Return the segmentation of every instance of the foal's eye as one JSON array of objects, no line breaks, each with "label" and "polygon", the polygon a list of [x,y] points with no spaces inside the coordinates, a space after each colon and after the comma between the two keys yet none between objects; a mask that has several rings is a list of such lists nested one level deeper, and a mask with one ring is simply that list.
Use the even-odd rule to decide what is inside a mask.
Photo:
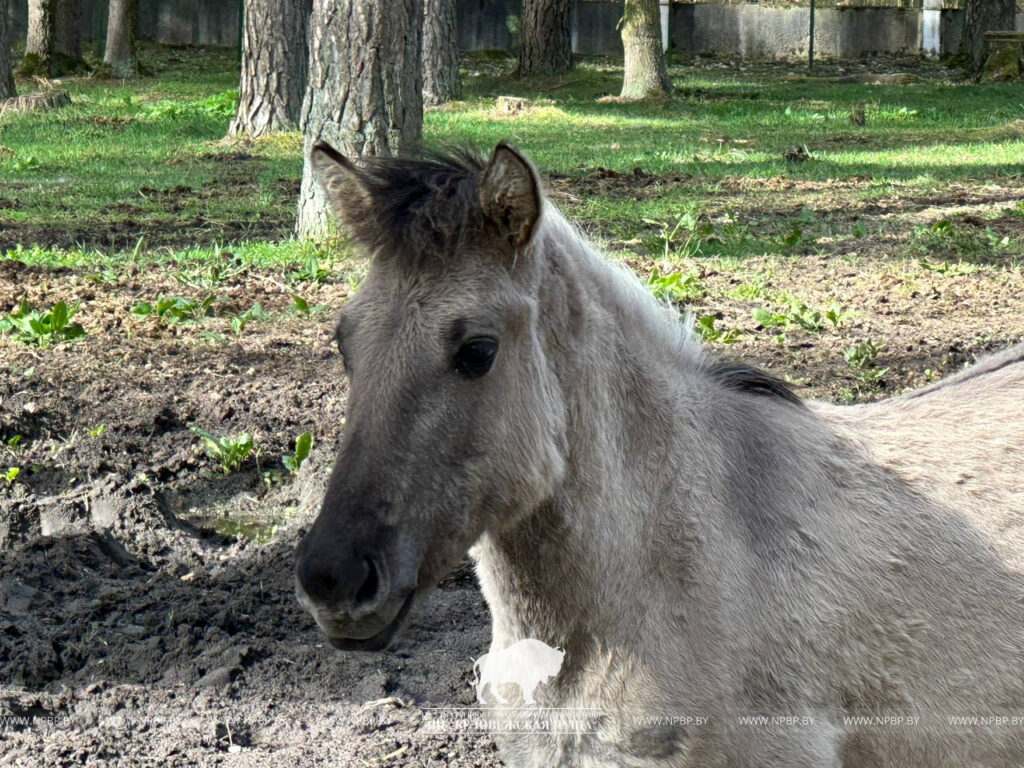
[{"label": "foal's eye", "polygon": [[481,377],[488,373],[493,364],[498,348],[498,343],[495,339],[487,337],[480,337],[465,341],[456,354],[453,363],[454,370],[465,377],[472,379]]}]

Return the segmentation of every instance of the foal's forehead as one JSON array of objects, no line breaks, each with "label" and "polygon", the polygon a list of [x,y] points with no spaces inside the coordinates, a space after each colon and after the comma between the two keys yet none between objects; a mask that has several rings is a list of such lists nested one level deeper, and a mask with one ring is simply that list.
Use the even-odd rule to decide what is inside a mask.
[{"label": "foal's forehead", "polygon": [[499,260],[470,244],[468,248],[455,248],[442,259],[434,255],[418,260],[410,259],[407,254],[403,257],[394,259],[379,257],[372,263],[367,278],[353,300],[356,305],[393,306],[405,306],[414,309],[437,308],[452,304],[478,301],[503,290],[510,281],[508,269]]},{"label": "foal's forehead", "polygon": [[383,332],[407,332],[421,330],[440,331],[446,335],[456,335],[465,325],[478,325],[491,316],[501,313],[508,300],[507,286],[511,283],[508,273],[485,259],[467,259],[460,265],[451,259],[443,266],[436,262],[424,265],[414,272],[383,261],[373,265],[363,286],[340,312],[337,331],[341,337],[350,334],[360,327],[375,328]]}]

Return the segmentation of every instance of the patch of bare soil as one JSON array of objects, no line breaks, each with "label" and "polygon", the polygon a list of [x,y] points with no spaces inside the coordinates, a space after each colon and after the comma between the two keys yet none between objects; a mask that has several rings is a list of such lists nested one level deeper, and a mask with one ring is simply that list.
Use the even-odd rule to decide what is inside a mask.
[{"label": "patch of bare soil", "polygon": [[[432,732],[424,726],[426,708],[472,704],[472,662],[490,642],[487,613],[469,570],[454,573],[417,612],[396,649],[386,654],[346,654],[332,650],[293,597],[293,549],[317,509],[345,414],[345,384],[337,357],[328,345],[334,312],[350,291],[344,282],[292,286],[285,275],[250,268],[204,288],[163,270],[128,267],[118,273],[41,269],[0,261],[0,312],[26,300],[41,308],[60,300],[78,304],[85,339],[40,350],[0,336],[0,745],[4,765],[163,765],[500,766],[491,738]],[[738,344],[716,346],[716,352],[752,361],[800,384],[803,395],[868,400],[922,384],[935,372],[948,373],[984,352],[1024,339],[1024,298],[1020,267],[1001,262],[968,269],[925,267],[867,236],[859,254],[820,242],[821,251],[749,259],[738,266],[699,258],[661,270],[695,270],[704,289],[691,308],[742,334]],[[837,329],[760,328],[751,311],[786,292],[819,309],[835,302],[851,314]],[[162,294],[200,299],[214,293],[210,319],[174,324],[131,314],[132,306]],[[192,423],[219,435],[251,433],[260,454],[226,475],[189,428]],[[887,371],[866,384],[844,358],[845,349],[867,338],[882,344],[876,364]],[[290,475],[280,462],[303,431],[312,431],[317,447],[298,473]],[[333,309],[302,318],[291,311],[291,290]],[[230,320],[259,301],[269,315],[234,334]],[[596,174],[588,183],[630,186],[647,180]],[[646,256],[629,259],[642,274],[656,265]],[[760,298],[737,289],[759,285]]]},{"label": "patch of bare soil", "polygon": [[[294,224],[294,214],[290,213],[277,216],[269,214],[251,221],[228,221],[208,218],[202,214],[172,216],[147,214],[137,217],[127,216],[122,218],[97,220],[57,226],[53,222],[21,221],[0,224],[0,252],[15,248],[20,244],[31,244],[46,248],[98,248],[113,252],[131,250],[142,238],[151,247],[183,248],[205,244],[242,242],[252,240],[281,240],[291,235]],[[181,212],[191,200],[203,198],[203,192],[195,193],[188,187],[179,192],[187,197],[174,198],[162,191],[170,213]],[[130,214],[136,212],[129,209],[122,212]]]},{"label": "patch of bare soil", "polygon": [[685,173],[666,175],[652,174],[639,167],[628,173],[598,167],[584,176],[572,176],[554,173],[547,175],[546,182],[548,194],[558,202],[578,203],[593,196],[623,197],[640,200],[648,200],[663,194],[666,189],[685,184],[693,178],[691,174]]},{"label": "patch of bare soil", "polygon": [[[959,274],[931,271],[913,263],[879,265],[827,256],[805,256],[788,259],[750,259],[739,272],[708,268],[700,272],[712,295],[693,301],[691,311],[712,316],[721,329],[739,329],[743,339],[735,345],[717,345],[718,353],[755,362],[794,383],[801,394],[840,402],[877,400],[911,389],[958,370],[986,354],[1024,340],[1024,276],[1019,268],[994,268]],[[821,328],[813,331],[792,322],[774,328],[762,328],[753,312],[764,306],[785,313],[787,308],[768,298],[738,298],[736,288],[745,283],[762,285],[769,297],[773,291],[794,296],[813,313],[835,306],[848,315],[836,328],[826,317],[819,318]],[[848,351],[868,341],[880,347],[871,369],[859,368],[847,360]],[[870,379],[871,370],[885,370],[875,381]]]}]

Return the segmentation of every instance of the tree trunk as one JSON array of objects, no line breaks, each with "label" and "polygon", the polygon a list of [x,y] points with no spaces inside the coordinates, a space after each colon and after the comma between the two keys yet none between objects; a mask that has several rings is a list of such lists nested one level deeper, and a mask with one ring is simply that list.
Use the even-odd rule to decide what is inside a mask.
[{"label": "tree trunk", "polygon": [[572,68],[571,0],[522,0],[520,43],[518,51],[517,76],[560,74],[568,71]]},{"label": "tree trunk", "polygon": [[0,100],[15,96],[16,92],[12,66],[10,40],[8,27],[9,23],[6,0],[0,0]]},{"label": "tree trunk", "polygon": [[27,75],[35,75],[50,76],[50,57],[53,47],[52,39],[54,30],[53,23],[53,17],[56,0],[29,0],[28,4],[27,33],[26,50],[22,64],[22,72]]},{"label": "tree trunk", "polygon": [[298,129],[306,86],[308,61],[307,38],[309,7],[307,0],[246,0],[238,111],[228,130],[229,135],[259,136]]},{"label": "tree trunk", "polygon": [[80,24],[81,20],[80,0],[28,0],[28,31],[25,56],[20,70],[27,75],[58,76],[78,71],[87,67],[82,57]]},{"label": "tree trunk", "polygon": [[104,61],[116,77],[124,79],[131,79],[138,76],[138,62],[136,50],[136,29],[138,13],[137,0],[109,0],[107,33],[105,46]]},{"label": "tree trunk", "polygon": [[459,76],[459,55],[457,43],[456,14],[456,0],[423,0],[424,15],[423,28],[422,56],[423,84],[423,98],[425,106],[435,106],[461,97],[461,84]]},{"label": "tree trunk", "polygon": [[51,57],[51,74],[56,76],[75,72],[86,67],[82,54],[81,39],[81,0],[55,0],[53,46]]},{"label": "tree trunk", "polygon": [[624,12],[621,24],[621,34],[624,51],[624,78],[621,99],[636,100],[652,98],[661,99],[668,97],[670,85],[662,47],[659,0],[625,0]]},{"label": "tree trunk", "polygon": [[1015,27],[1015,0],[967,0],[965,10],[963,38],[961,44],[960,51],[970,56],[970,66],[975,72],[983,67],[983,34],[988,31],[1013,31]]},{"label": "tree trunk", "polygon": [[325,200],[317,180],[313,179],[307,157],[313,144],[323,139],[347,155],[389,156],[414,153],[422,138],[422,74],[421,51],[422,11],[421,0],[393,0],[387,4],[360,0],[314,0],[310,29],[309,84],[303,106],[302,119],[306,156],[298,209],[297,234],[303,237],[319,237],[331,229]]}]

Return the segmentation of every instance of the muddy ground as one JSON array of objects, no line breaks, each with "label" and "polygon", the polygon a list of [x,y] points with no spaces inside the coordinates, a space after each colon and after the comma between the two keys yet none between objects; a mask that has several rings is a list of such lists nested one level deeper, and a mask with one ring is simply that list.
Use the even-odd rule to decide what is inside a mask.
[{"label": "muddy ground", "polygon": [[[490,642],[486,611],[467,567],[455,572],[417,613],[396,648],[387,654],[345,654],[330,649],[292,597],[293,546],[316,510],[345,414],[345,380],[329,342],[333,312],[349,295],[352,265],[335,265],[323,283],[293,283],[287,271],[234,266],[229,248],[214,272],[130,264],[112,269],[46,269],[0,260],[0,311],[7,312],[24,300],[44,308],[59,300],[78,304],[84,339],[41,348],[0,337],[0,717],[0,762],[6,765],[163,765],[500,766],[490,738],[431,733],[422,726],[426,708],[473,703],[472,662]],[[738,344],[716,345],[716,352],[749,360],[790,378],[804,395],[841,401],[882,398],[954,370],[986,352],[1024,339],[1024,303],[1019,252],[976,250],[971,261],[945,261],[941,252],[917,256],[909,232],[940,219],[955,221],[962,232],[1021,234],[1023,219],[1012,207],[1024,196],[1024,179],[960,186],[926,200],[896,197],[843,208],[853,182],[804,182],[725,180],[766,202],[758,217],[802,207],[868,222],[866,237],[816,243],[805,250],[732,264],[712,259],[687,261],[704,287],[692,308],[742,332]],[[836,302],[854,314],[838,327],[812,332],[796,327],[765,329],[752,318],[751,309],[766,302],[736,289],[749,284],[799,296],[811,307]],[[613,175],[596,170],[583,178],[548,180],[555,199],[594,194],[640,195],[687,179]],[[190,424],[218,434],[252,433],[259,454],[228,474],[206,455]],[[175,323],[131,313],[132,306],[162,294],[215,299],[207,319]],[[844,359],[844,350],[867,338],[884,344],[876,362],[885,374],[867,383]],[[314,453],[294,475],[280,461],[304,430],[314,434]],[[646,273],[658,262],[634,243],[608,241],[604,246]],[[230,320],[256,303],[267,313],[235,334]],[[295,314],[292,292],[325,310]]]}]

